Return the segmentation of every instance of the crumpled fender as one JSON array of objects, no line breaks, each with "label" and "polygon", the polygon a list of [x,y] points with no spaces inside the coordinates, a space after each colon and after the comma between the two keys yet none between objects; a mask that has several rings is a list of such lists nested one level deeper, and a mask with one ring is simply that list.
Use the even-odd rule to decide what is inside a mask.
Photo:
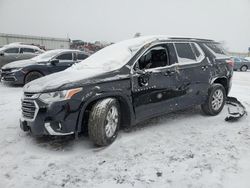
[{"label": "crumpled fender", "polygon": [[245,115],[247,115],[247,113],[246,109],[238,99],[234,97],[227,97],[226,104],[228,105],[228,109],[229,117],[228,115],[225,119],[225,121],[233,122],[238,120]]}]

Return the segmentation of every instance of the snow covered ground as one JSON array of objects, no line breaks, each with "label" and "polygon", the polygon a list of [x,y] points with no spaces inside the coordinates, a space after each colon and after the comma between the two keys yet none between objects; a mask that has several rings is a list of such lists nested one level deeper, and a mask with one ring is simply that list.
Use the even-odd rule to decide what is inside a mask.
[{"label": "snow covered ground", "polygon": [[[143,123],[128,131],[121,131],[117,140],[109,147],[100,149],[93,147],[92,143],[85,136],[75,140],[70,137],[62,139],[54,139],[44,138],[36,139],[20,130],[18,121],[20,114],[20,98],[22,94],[22,88],[5,86],[0,83],[0,187],[38,187],[62,187],[152,187],[201,188],[205,187],[214,188],[233,188],[237,187],[244,188],[250,188],[250,118],[247,116],[234,123],[224,122],[227,111],[226,107],[221,114],[215,117],[208,117],[201,114],[198,107],[169,114]],[[232,91],[230,95],[238,98],[250,110],[250,72],[235,72]]]}]

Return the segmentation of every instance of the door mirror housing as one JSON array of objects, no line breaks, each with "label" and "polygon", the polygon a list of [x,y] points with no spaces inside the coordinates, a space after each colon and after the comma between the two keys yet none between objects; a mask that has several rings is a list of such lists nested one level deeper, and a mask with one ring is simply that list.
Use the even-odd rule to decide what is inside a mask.
[{"label": "door mirror housing", "polygon": [[135,73],[141,74],[145,74],[146,73],[145,69],[141,70],[142,69],[137,69],[136,68]]},{"label": "door mirror housing", "polygon": [[54,59],[49,62],[53,65],[55,65],[59,63],[59,60],[58,59]]}]

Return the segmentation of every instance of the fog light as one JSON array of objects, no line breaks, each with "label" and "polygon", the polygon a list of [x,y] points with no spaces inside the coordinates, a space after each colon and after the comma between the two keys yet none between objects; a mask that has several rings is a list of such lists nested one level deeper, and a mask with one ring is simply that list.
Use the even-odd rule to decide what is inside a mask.
[{"label": "fog light", "polygon": [[[57,122],[45,122],[44,127],[45,125],[45,128],[50,135],[67,135],[75,133],[73,132],[69,132],[65,133],[59,132],[62,130],[62,128],[61,123]],[[56,131],[60,131],[58,132]]]}]

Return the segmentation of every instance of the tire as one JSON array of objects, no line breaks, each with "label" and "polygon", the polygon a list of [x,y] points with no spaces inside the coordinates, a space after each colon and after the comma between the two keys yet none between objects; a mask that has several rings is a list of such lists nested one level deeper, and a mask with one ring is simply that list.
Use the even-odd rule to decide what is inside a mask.
[{"label": "tire", "polygon": [[201,108],[204,113],[211,116],[214,116],[220,113],[222,110],[225,104],[226,98],[226,92],[224,87],[220,84],[213,84],[209,90],[208,93],[208,97],[205,103],[201,105]]},{"label": "tire", "polygon": [[241,71],[246,72],[248,68],[246,65],[243,65],[240,69]]},{"label": "tire", "polygon": [[40,73],[36,71],[32,71],[34,72],[29,72],[25,77],[24,83],[26,84],[32,81],[41,77],[42,77],[44,76]]},{"label": "tire", "polygon": [[88,130],[89,138],[93,141],[95,145],[100,146],[106,146],[112,143],[116,138],[117,137],[120,124],[120,118],[121,120],[120,112],[120,108],[119,104],[117,100],[113,98],[107,98],[101,100],[94,104],[90,113],[88,125]]}]

